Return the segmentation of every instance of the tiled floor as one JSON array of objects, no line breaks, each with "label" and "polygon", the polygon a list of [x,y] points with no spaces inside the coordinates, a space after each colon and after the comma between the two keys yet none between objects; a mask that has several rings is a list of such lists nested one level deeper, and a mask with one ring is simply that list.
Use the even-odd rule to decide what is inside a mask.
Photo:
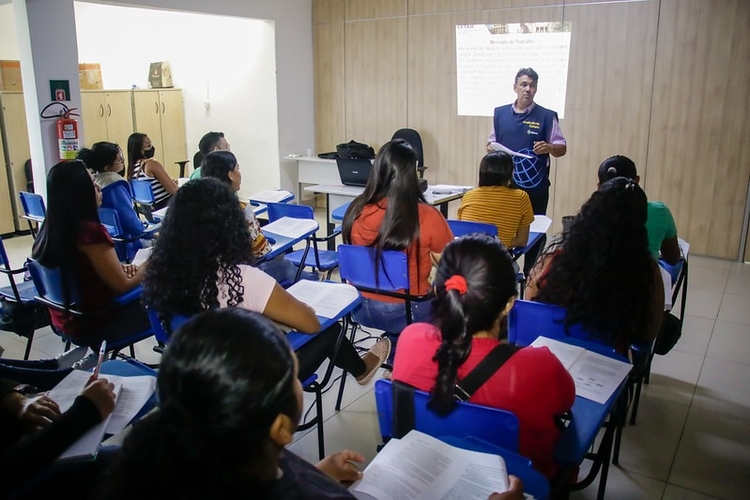
[{"label": "tiled floor", "polygon": [[[665,499],[750,498],[750,299],[750,265],[691,255],[687,314],[682,339],[668,356],[655,357],[650,385],[644,387],[637,425],[625,428],[619,467],[611,467],[606,495],[607,499]],[[369,462],[374,456],[379,437],[372,386],[360,387],[351,378],[347,381],[342,412],[335,413],[333,408],[338,386],[324,395],[326,449],[329,453],[344,448],[360,451]],[[33,344],[32,358],[46,358],[62,352],[62,343],[48,329],[39,332]],[[317,432],[313,429],[299,435],[290,448],[310,461],[317,461]],[[21,264],[30,247],[30,237],[18,237],[4,240],[14,264]],[[4,357],[22,357],[24,342],[16,335],[0,332],[0,344],[6,349]],[[148,362],[158,362],[159,355],[152,352],[153,341],[143,341],[137,347],[138,358]],[[573,499],[595,498],[596,484],[572,495]]]}]

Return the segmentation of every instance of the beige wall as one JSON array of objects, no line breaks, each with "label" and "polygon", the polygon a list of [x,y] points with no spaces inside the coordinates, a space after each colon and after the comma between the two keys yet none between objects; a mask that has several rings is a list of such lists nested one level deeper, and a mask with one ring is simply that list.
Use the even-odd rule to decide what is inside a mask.
[{"label": "beige wall", "polygon": [[551,199],[548,213],[558,224],[561,217],[575,212],[595,188],[597,164],[611,154],[624,154],[636,160],[643,185],[650,198],[664,201],[673,210],[681,236],[688,240],[694,253],[734,259],[738,257],[750,168],[750,149],[746,146],[750,123],[744,116],[750,105],[750,39],[745,31],[750,24],[750,3],[745,0],[651,0],[627,2],[566,2],[551,0],[313,0],[316,150],[329,151],[351,138],[380,147],[397,128],[408,126],[421,132],[425,147],[426,175],[431,182],[473,184],[492,118],[456,116],[455,24],[570,20],[572,32],[565,118],[560,122],[569,145],[567,156],[553,162]]}]

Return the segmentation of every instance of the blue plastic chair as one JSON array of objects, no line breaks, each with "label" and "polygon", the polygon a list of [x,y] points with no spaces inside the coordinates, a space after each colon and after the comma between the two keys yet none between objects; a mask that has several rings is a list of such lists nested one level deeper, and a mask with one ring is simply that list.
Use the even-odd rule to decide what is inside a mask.
[{"label": "blue plastic chair", "polygon": [[489,236],[497,237],[498,233],[497,227],[493,224],[479,222],[460,220],[456,220],[448,219],[447,222],[453,234],[456,238],[469,234],[477,233],[491,235]]},{"label": "blue plastic chair", "polygon": [[[610,357],[628,361],[617,353],[611,344],[607,344],[606,338],[591,331],[587,331],[581,324],[572,324],[566,332],[564,324],[566,309],[559,306],[517,299],[509,315],[508,326],[508,342],[524,346],[529,345],[539,336],[562,340],[581,345],[588,349]],[[615,407],[609,425],[615,425],[612,463],[617,465],[619,461],[619,450],[623,428],[626,422],[628,410],[632,401],[637,401],[636,396],[639,386],[643,380],[653,348],[653,342],[633,343],[630,347],[633,366],[627,385],[627,390],[623,391],[621,400]],[[602,466],[601,492],[605,488],[609,457]],[[592,467],[592,471],[599,470]]]},{"label": "blue plastic chair", "polygon": [[41,195],[29,192],[21,191],[19,195],[24,214],[22,217],[27,220],[32,237],[35,239],[38,232],[38,227],[44,220],[46,216],[46,209],[44,201]]},{"label": "blue plastic chair", "polygon": [[[338,256],[335,251],[325,250],[319,250],[318,243],[323,243],[335,238],[338,232],[325,237],[317,237],[315,236],[308,238],[305,250],[298,250],[285,255],[285,259],[291,262],[301,270],[305,267],[309,267],[316,271],[326,273],[326,279],[329,279],[333,271],[339,264]],[[312,207],[305,205],[299,205],[283,203],[267,203],[269,224],[283,217],[314,220],[314,212]],[[297,277],[295,281],[299,280],[299,271]],[[312,252],[309,251],[312,243]]]},{"label": "blue plastic chair", "polygon": [[101,224],[104,226],[115,244],[115,250],[120,261],[130,263],[139,249],[142,248],[141,238],[151,238],[160,227],[158,224],[145,229],[141,234],[131,237],[124,237],[119,215],[115,209],[109,208],[99,208],[98,212]]},{"label": "blue plastic chair", "polygon": [[150,224],[156,223],[157,221],[152,212],[153,212],[155,200],[151,184],[147,180],[141,179],[132,179],[130,182],[134,205],[137,212],[143,215]]},{"label": "blue plastic chair", "polygon": [[[50,268],[41,264],[34,259],[29,258],[26,263],[37,293],[35,300],[48,308],[66,312],[75,316],[96,316],[104,313],[115,307],[121,307],[139,300],[143,289],[139,286],[122,295],[115,297],[112,305],[102,309],[90,311],[82,311],[76,305],[80,299],[80,293],[76,283],[73,279],[67,278],[67,287],[69,294],[69,299],[66,304],[63,286],[64,278],[59,268]],[[131,356],[135,358],[134,344],[154,335],[150,328],[142,332],[136,332],[132,335],[116,342],[108,342],[107,347],[113,358],[123,347],[129,347]],[[53,330],[70,344],[66,332],[53,327]]]},{"label": "blue plastic chair", "polygon": [[[446,416],[441,416],[428,409],[427,405],[431,396],[426,392],[414,389],[413,403],[414,429],[432,436],[453,436],[459,438],[474,437],[517,453],[519,448],[519,427],[518,418],[509,411],[468,403],[460,402],[452,412]],[[399,416],[394,411],[394,383],[411,388],[407,384],[381,379],[376,381],[374,390],[381,436],[385,442],[392,437],[400,438],[408,432],[411,421],[402,426],[398,420]]]},{"label": "blue plastic chair", "polygon": [[8,307],[3,313],[0,320],[0,330],[13,332],[20,336],[27,338],[27,343],[23,360],[28,360],[36,328],[37,329],[49,325],[49,319],[43,307],[35,301],[36,290],[32,281],[21,281],[17,283],[14,276],[26,274],[26,267],[13,269],[9,260],[1,236],[0,239],[0,273],[7,276],[9,285],[0,288],[0,297]]}]

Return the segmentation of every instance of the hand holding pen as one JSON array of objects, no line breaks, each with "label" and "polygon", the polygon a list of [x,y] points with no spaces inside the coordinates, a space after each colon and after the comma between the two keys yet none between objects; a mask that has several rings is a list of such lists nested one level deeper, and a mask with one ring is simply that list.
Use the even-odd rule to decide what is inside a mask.
[{"label": "hand holding pen", "polygon": [[116,396],[114,390],[114,385],[105,379],[99,377],[100,370],[106,351],[106,341],[103,341],[100,347],[97,364],[92,375],[89,379],[86,386],[82,392],[81,395],[89,399],[98,409],[103,419],[107,417],[114,409]]}]

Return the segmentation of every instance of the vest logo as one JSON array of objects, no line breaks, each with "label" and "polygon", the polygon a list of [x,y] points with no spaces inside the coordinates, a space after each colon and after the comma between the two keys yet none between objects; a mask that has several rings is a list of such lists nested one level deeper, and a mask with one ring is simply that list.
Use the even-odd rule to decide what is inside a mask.
[{"label": "vest logo", "polygon": [[538,136],[539,134],[538,132],[534,130],[528,129],[527,131],[527,135],[533,135]]}]

